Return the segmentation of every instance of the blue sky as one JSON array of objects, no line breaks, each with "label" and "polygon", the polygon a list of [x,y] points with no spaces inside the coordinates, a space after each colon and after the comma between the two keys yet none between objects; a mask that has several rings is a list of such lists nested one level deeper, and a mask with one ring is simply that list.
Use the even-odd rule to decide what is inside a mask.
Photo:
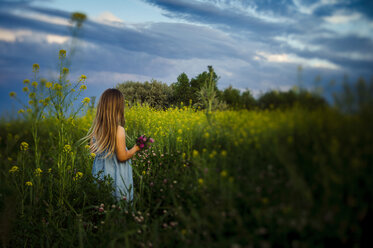
[{"label": "blue sky", "polygon": [[67,49],[71,40],[69,19],[71,12],[78,11],[86,14],[89,18],[84,24],[78,44],[78,49],[73,58],[70,79],[74,80],[82,74],[86,75],[88,88],[84,96],[98,96],[106,89],[126,80],[145,81],[153,78],[168,84],[175,82],[178,75],[184,72],[191,78],[206,70],[208,65],[212,65],[220,78],[217,86],[222,90],[230,85],[241,90],[249,89],[256,96],[269,89],[287,90],[297,83],[297,66],[303,65],[302,78],[306,87],[313,87],[316,77],[321,76],[321,84],[326,88],[331,80],[341,83],[345,74],[352,82],[361,76],[368,80],[372,77],[373,55],[373,1],[339,0],[268,0],[264,1],[234,0],[108,0],[104,1],[52,0],[22,0],[0,1],[0,114],[19,107],[8,95],[10,91],[16,91],[20,96],[23,78],[32,78],[32,63],[40,63],[40,76],[52,79],[56,72],[59,49]]}]

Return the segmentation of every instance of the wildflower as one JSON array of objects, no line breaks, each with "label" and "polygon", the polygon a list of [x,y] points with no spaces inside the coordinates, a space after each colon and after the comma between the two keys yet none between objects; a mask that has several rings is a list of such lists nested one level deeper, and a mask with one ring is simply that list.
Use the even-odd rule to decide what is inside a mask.
[{"label": "wildflower", "polygon": [[199,153],[198,152],[197,150],[193,150],[193,157],[197,157]]},{"label": "wildflower", "polygon": [[202,151],[204,153],[208,150],[205,148],[203,148]]},{"label": "wildflower", "polygon": [[89,145],[85,145],[85,148],[88,149],[91,147]]},{"label": "wildflower", "polygon": [[97,156],[96,155],[95,153],[91,153],[90,155],[93,159]]},{"label": "wildflower", "polygon": [[85,97],[82,102],[83,103],[87,103],[87,105],[90,101],[90,98],[89,97]]},{"label": "wildflower", "polygon": [[22,142],[20,146],[20,150],[23,151],[27,151],[29,147],[29,144],[26,142]]},{"label": "wildflower", "polygon": [[35,97],[36,94],[33,92],[32,91],[29,95],[30,99],[31,98]]},{"label": "wildflower", "polygon": [[227,172],[228,171],[224,170],[223,171],[222,170],[220,174],[221,176],[222,177],[226,177],[227,176]]},{"label": "wildflower", "polygon": [[66,55],[66,51],[63,49],[62,48],[59,52],[59,57],[60,59],[65,57]]},{"label": "wildflower", "polygon": [[9,173],[14,173],[18,171],[20,169],[16,166],[13,166],[9,171]]},{"label": "wildflower", "polygon": [[61,90],[62,89],[62,85],[58,83],[55,83],[54,86],[53,86],[55,90]]},{"label": "wildflower", "polygon": [[28,92],[29,90],[27,86],[22,89],[24,92]]},{"label": "wildflower", "polygon": [[104,212],[104,208],[102,207],[100,207],[99,210],[99,212]]},{"label": "wildflower", "polygon": [[142,171],[142,174],[145,175],[146,173],[146,171]]},{"label": "wildflower", "polygon": [[227,154],[227,151],[226,150],[222,150],[221,154],[224,158]]},{"label": "wildflower", "polygon": [[24,113],[24,111],[25,110],[21,109],[17,112],[20,113]]},{"label": "wildflower", "polygon": [[34,83],[33,81],[31,85],[35,87],[37,87],[38,84],[35,80]]},{"label": "wildflower", "polygon": [[34,72],[38,71],[40,67],[39,64],[35,64],[37,63],[33,64],[33,72]]},{"label": "wildflower", "polygon": [[31,81],[28,79],[24,79],[23,82],[25,84],[27,84]]},{"label": "wildflower", "polygon": [[32,109],[28,108],[26,111],[30,113],[32,112]]},{"label": "wildflower", "polygon": [[182,154],[182,158],[185,159],[186,153],[184,151]]},{"label": "wildflower", "polygon": [[62,70],[63,75],[64,74],[68,74],[69,73],[69,69],[64,67]]},{"label": "wildflower", "polygon": [[182,134],[182,129],[178,129],[178,133],[181,134]]},{"label": "wildflower", "polygon": [[83,177],[83,173],[81,172],[77,172],[74,177],[73,180],[75,181]]},{"label": "wildflower", "polygon": [[80,79],[82,80],[86,80],[87,77],[85,75],[81,75]]},{"label": "wildflower", "polygon": [[31,106],[33,104],[33,100],[29,100],[28,104],[29,103]]},{"label": "wildflower", "polygon": [[27,181],[25,184],[25,185],[30,187],[33,186],[32,182],[31,181]]},{"label": "wildflower", "polygon": [[200,179],[199,177],[198,182],[201,186],[204,182],[205,181],[201,178]]},{"label": "wildflower", "polygon": [[34,172],[34,173],[36,176],[40,176],[42,172],[43,171],[39,168],[36,168]]},{"label": "wildflower", "polygon": [[67,153],[71,151],[71,146],[67,144],[68,145],[65,145],[63,149],[65,150],[63,151]]},{"label": "wildflower", "polygon": [[86,85],[82,85],[81,84],[80,89],[83,90],[87,89],[87,86]]},{"label": "wildflower", "polygon": [[209,138],[210,135],[207,131],[204,135],[205,138]]},{"label": "wildflower", "polygon": [[48,88],[51,88],[52,87],[52,83],[50,82],[46,82],[45,86]]},{"label": "wildflower", "polygon": [[15,97],[16,95],[16,93],[12,91],[12,92],[9,93],[10,97]]},{"label": "wildflower", "polygon": [[52,169],[53,168],[49,168],[48,171],[48,173],[51,173]]}]

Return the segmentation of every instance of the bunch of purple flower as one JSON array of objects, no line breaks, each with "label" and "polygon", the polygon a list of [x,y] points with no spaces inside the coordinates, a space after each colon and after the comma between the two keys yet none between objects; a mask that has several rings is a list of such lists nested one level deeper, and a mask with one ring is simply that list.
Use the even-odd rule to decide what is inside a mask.
[{"label": "bunch of purple flower", "polygon": [[136,143],[140,148],[140,149],[149,148],[152,146],[149,144],[154,142],[154,139],[153,139],[149,137],[149,138],[144,135],[141,135],[141,136],[137,138]]}]

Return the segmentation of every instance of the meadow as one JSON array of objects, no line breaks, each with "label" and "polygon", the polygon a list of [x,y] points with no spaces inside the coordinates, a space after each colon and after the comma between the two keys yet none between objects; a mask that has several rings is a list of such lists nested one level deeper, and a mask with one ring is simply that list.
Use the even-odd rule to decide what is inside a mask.
[{"label": "meadow", "polygon": [[[110,177],[102,181],[90,174],[95,154],[91,154],[86,144],[77,142],[87,133],[96,111],[88,106],[90,99],[79,96],[87,88],[84,74],[74,83],[67,81],[68,69],[62,66],[59,78],[54,83],[38,79],[38,65],[34,65],[35,81],[25,79],[23,87],[29,101],[18,114],[19,118],[0,122],[0,181],[1,247],[246,247],[365,247],[371,243],[368,231],[372,224],[373,169],[372,114],[347,114],[331,107],[309,110],[296,106],[287,109],[216,111],[210,113],[190,107],[174,107],[158,111],[146,105],[127,106],[124,110],[127,148],[134,146],[136,137],[142,134],[153,137],[155,142],[150,149],[139,152],[132,160],[134,180],[134,203],[129,206],[126,201],[115,202],[111,195],[112,187]],[[81,101],[81,107],[71,110],[75,101]],[[66,55],[59,53],[62,61]],[[13,92],[10,97],[17,97]]]}]

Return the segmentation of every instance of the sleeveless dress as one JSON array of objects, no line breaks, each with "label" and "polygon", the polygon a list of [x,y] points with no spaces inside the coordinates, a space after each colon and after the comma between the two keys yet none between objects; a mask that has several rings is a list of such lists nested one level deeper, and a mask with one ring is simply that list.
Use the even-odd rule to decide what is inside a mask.
[{"label": "sleeveless dress", "polygon": [[[96,154],[93,164],[92,170],[92,174],[97,177],[99,170],[104,172],[100,174],[99,179],[103,180],[104,175],[106,176],[110,175],[113,179],[113,185],[115,189],[113,195],[118,201],[124,197],[122,196],[126,196],[128,202],[133,201],[133,187],[132,166],[132,161],[133,160],[129,159],[124,162],[120,162],[117,158],[115,152],[111,157],[103,158],[107,153],[106,149],[105,151],[99,154]],[[95,140],[93,137],[93,143]]]}]

